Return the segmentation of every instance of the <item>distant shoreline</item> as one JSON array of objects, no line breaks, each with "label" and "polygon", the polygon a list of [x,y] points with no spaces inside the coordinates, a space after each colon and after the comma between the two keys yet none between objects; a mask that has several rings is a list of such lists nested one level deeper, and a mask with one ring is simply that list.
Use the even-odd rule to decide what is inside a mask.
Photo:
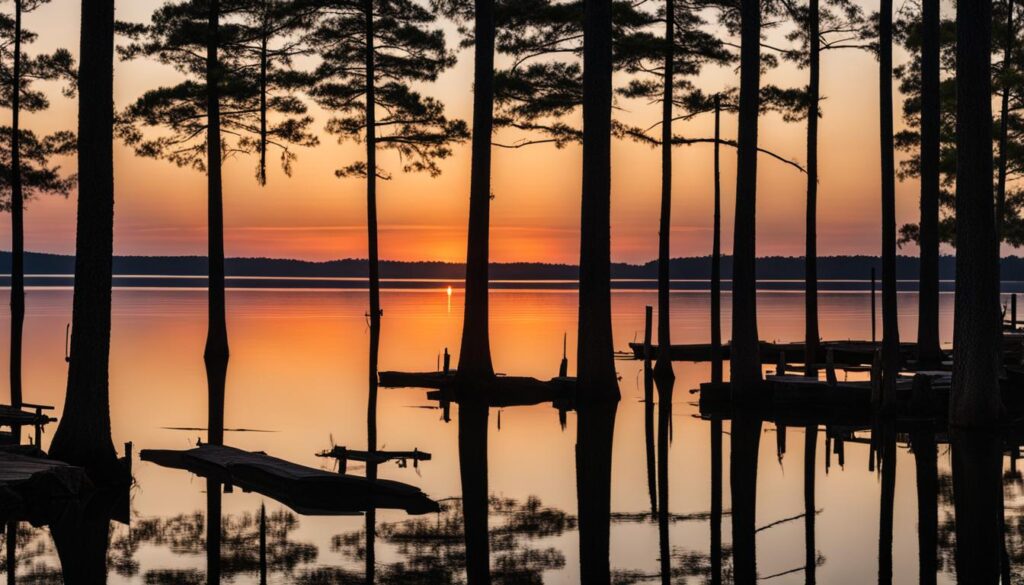
[{"label": "distant shoreline", "polygon": [[[226,276],[245,277],[299,277],[362,278],[368,276],[367,260],[351,258],[319,262],[290,259],[256,258],[228,258],[225,263]],[[205,276],[207,272],[207,259],[200,256],[114,256],[114,274],[149,276],[169,275],[184,276]],[[579,271],[575,265],[532,262],[491,263],[492,280],[576,280]],[[380,263],[381,278],[422,279],[463,279],[465,264],[431,261],[397,261],[385,260]],[[838,279],[867,280],[873,267],[880,275],[881,260],[877,257],[863,255],[822,256],[818,260],[818,276],[823,280]],[[804,257],[758,257],[757,264],[758,278],[770,280],[803,279]],[[74,256],[29,252],[25,255],[25,273],[39,275],[69,275],[74,273]],[[706,279],[710,277],[711,260],[709,256],[674,258],[671,262],[671,277],[675,279]],[[651,261],[643,264],[612,263],[611,278],[624,279],[630,278],[649,279],[657,278],[657,262]],[[1001,260],[1004,280],[1024,280],[1024,258],[1011,256]],[[900,255],[897,259],[897,279],[912,280],[917,278],[918,258]],[[955,277],[955,256],[942,256],[940,260],[940,279],[951,280]],[[0,251],[0,274],[10,274],[11,252]],[[731,276],[732,256],[722,256],[722,278],[727,281]]]},{"label": "distant shoreline", "polygon": [[[228,258],[226,264],[227,286],[231,288],[263,288],[366,289],[367,262],[363,259],[345,259],[323,262],[259,258]],[[114,261],[114,287],[205,288],[207,258],[194,256],[115,256]],[[573,264],[523,263],[492,263],[490,272],[492,289],[531,289],[576,290],[578,270]],[[460,263],[383,261],[380,270],[384,288],[403,289],[461,288],[465,266]],[[818,259],[819,288],[823,291],[869,291],[872,267],[880,275],[880,258],[868,256],[829,256]],[[67,287],[73,285],[74,256],[29,252],[25,261],[26,285],[34,287]],[[804,259],[800,257],[764,257],[757,260],[758,290],[802,291]],[[673,290],[708,290],[711,262],[709,257],[673,258],[670,268]],[[642,264],[612,263],[613,289],[644,290],[657,288],[657,263],[653,261]],[[1002,259],[1003,290],[1024,290],[1024,258],[1013,256]],[[915,291],[919,259],[901,255],[897,260],[897,276],[900,290]],[[940,260],[941,290],[952,291],[955,274],[955,256],[943,256]],[[10,285],[11,252],[0,251],[0,287]],[[722,260],[723,290],[730,288],[732,258],[726,255]]]}]

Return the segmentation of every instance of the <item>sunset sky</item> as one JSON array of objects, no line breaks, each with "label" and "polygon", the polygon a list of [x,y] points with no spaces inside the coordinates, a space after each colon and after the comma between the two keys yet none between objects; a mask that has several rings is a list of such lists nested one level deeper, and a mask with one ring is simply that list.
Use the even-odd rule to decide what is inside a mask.
[{"label": "sunset sky", "polygon": [[[272,165],[268,187],[256,185],[254,158],[231,158],[224,164],[226,255],[284,257],[318,260],[365,256],[365,181],[335,178],[332,171],[362,156],[361,145],[340,145],[324,133],[317,149],[300,149],[292,179]],[[880,248],[877,61],[865,51],[825,52],[822,62],[823,117],[820,132],[819,254],[877,254]],[[540,145],[516,150],[494,149],[491,243],[493,261],[577,262],[578,250],[581,151],[577,145],[563,149]],[[162,161],[139,158],[119,143],[115,151],[116,194],[115,253],[125,255],[206,254],[206,192],[204,175]],[[393,180],[380,182],[381,257],[390,260],[464,260],[470,162],[468,143],[457,147],[454,156],[443,163],[441,177],[399,174],[397,160],[386,153],[380,163],[396,172]],[[636,143],[613,143],[612,255],[615,261],[644,262],[656,257],[660,165],[658,152]],[[804,238],[805,177],[792,168],[762,156],[758,181],[758,255],[801,255]],[[711,250],[712,146],[679,147],[675,153],[673,256],[704,256]],[[25,217],[28,250],[61,253],[74,252],[74,194],[68,199],[47,197],[31,202]],[[25,27],[41,34],[30,53],[65,46],[77,54],[79,1],[56,0],[25,18]],[[179,80],[177,72],[149,60],[118,63],[114,72],[117,107],[123,107],[149,89]],[[439,83],[419,88],[445,102],[450,115],[468,120],[471,110],[472,53],[461,51],[458,66],[444,74]],[[804,163],[806,126],[771,115],[761,119],[760,145]],[[26,116],[24,125],[40,133],[75,126],[75,104],[48,86],[54,105],[48,112]],[[723,148],[723,246],[731,251],[735,155]],[[897,222],[917,221],[917,183],[897,183]],[[657,120],[657,111],[647,104],[618,100],[616,116],[647,126]],[[145,22],[160,0],[118,1],[118,19]],[[807,72],[785,65],[767,75],[766,80],[781,85],[806,85]],[[711,70],[697,84],[711,91],[736,83],[735,71]],[[711,136],[711,116],[676,126],[676,131],[690,136]],[[9,218],[0,221],[0,248],[9,249]],[[735,117],[723,117],[723,136],[735,137]],[[318,131],[328,116],[314,109]],[[453,26],[447,25],[450,44],[456,42]],[[902,127],[897,93],[897,131]],[[896,66],[906,58],[896,51]]]}]

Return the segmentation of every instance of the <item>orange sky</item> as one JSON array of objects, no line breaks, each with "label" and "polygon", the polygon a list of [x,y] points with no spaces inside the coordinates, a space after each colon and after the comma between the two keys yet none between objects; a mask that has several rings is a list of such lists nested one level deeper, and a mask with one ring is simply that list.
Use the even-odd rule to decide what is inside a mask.
[{"label": "orange sky", "polygon": [[[293,257],[314,260],[365,256],[365,183],[357,179],[334,179],[333,170],[360,156],[360,145],[339,145],[326,135],[317,149],[300,151],[292,179],[272,167],[267,188],[259,188],[253,177],[254,159],[229,159],[225,165],[225,223],[227,256]],[[823,255],[855,253],[876,254],[880,250],[878,145],[877,62],[860,50],[825,53],[822,66],[823,119],[820,128],[819,253]],[[578,261],[580,149],[541,145],[517,150],[494,149],[491,257],[493,261]],[[116,192],[115,249],[116,254],[205,254],[205,176],[162,161],[138,158],[120,143],[115,150]],[[470,160],[468,144],[456,147],[455,156],[442,163],[443,176],[401,175],[380,184],[381,256],[389,260],[464,260]],[[655,258],[660,171],[658,152],[644,146],[619,141],[613,144],[612,252],[615,261],[643,262]],[[762,156],[758,181],[758,255],[799,255],[803,250],[805,177],[793,169]],[[705,145],[676,149],[672,254],[678,256],[706,255],[710,250],[712,197],[711,146]],[[26,215],[28,250],[67,253],[74,252],[74,195],[67,200],[47,197],[31,203]],[[30,50],[49,50],[62,43],[77,53],[78,1],[58,0],[25,17],[25,26],[42,37]],[[177,79],[175,72],[147,60],[117,64],[115,95],[120,108],[148,89]],[[434,85],[421,89],[445,101],[452,115],[468,119],[471,109],[471,53],[462,51],[459,64]],[[800,162],[805,161],[805,124],[786,124],[775,115],[761,118],[761,145]],[[40,132],[75,126],[75,104],[52,90],[53,106],[47,113],[26,116],[26,125]],[[723,247],[731,250],[735,153],[723,148]],[[905,181],[897,184],[897,219],[900,224],[917,219],[917,184]],[[620,102],[619,117],[647,125],[658,118],[654,108],[638,102]],[[119,1],[119,20],[146,20],[158,0]],[[806,73],[787,65],[770,73],[767,79],[781,85],[806,84]],[[735,82],[733,71],[708,71],[697,83],[711,91]],[[711,118],[677,125],[676,130],[691,136],[711,136]],[[9,219],[0,220],[0,248],[9,248]],[[735,137],[735,117],[723,117],[723,135]],[[380,164],[397,167],[387,153]],[[316,111],[319,129],[327,117]],[[905,57],[897,51],[896,65]]]}]

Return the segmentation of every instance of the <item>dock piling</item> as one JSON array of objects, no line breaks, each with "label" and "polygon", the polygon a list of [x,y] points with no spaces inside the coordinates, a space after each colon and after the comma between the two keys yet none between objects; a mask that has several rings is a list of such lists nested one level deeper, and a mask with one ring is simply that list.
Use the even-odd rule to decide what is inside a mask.
[{"label": "dock piling", "polygon": [[834,387],[838,385],[835,363],[834,349],[830,347],[826,352],[826,381],[828,385]]},{"label": "dock piling", "polygon": [[871,335],[872,343],[877,343],[876,329],[877,325],[876,310],[876,271],[874,267],[872,267],[870,272],[871,286]]},{"label": "dock piling", "polygon": [[1011,329],[1016,331],[1018,322],[1017,317],[1017,294],[1013,293],[1011,296]]},{"label": "dock piling", "polygon": [[563,333],[563,356],[560,364],[559,373],[559,377],[564,378],[568,376],[567,344],[567,333]]},{"label": "dock piling", "polygon": [[649,305],[645,307],[645,322],[644,345],[644,360],[651,360],[652,337],[653,307]]},{"label": "dock piling", "polygon": [[450,365],[451,357],[448,351],[448,347],[445,347],[443,357],[443,370],[445,374],[448,374],[450,370]]}]

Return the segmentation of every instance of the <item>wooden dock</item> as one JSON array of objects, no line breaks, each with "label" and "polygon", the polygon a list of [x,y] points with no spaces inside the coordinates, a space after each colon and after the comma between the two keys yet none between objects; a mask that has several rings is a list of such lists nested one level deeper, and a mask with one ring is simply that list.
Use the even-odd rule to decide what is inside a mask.
[{"label": "wooden dock", "polygon": [[187,470],[197,475],[248,491],[257,492],[274,499],[305,515],[335,515],[354,514],[376,508],[401,509],[411,514],[421,514],[439,511],[439,506],[416,487],[388,480],[370,481],[362,477],[334,473],[293,463],[259,452],[250,452],[226,446],[203,445],[189,450],[143,450],[140,454],[141,459],[166,467]]},{"label": "wooden dock", "polygon": [[[11,445],[17,442],[12,429],[23,427],[34,428],[35,445],[39,445],[41,438],[42,430],[46,425],[58,420],[43,413],[52,410],[54,406],[31,404],[26,403],[18,407],[7,405],[0,405],[0,445]],[[7,432],[1,429],[7,427]]]},{"label": "wooden dock", "polygon": [[415,449],[410,451],[388,451],[380,450],[372,452],[350,449],[343,446],[336,446],[329,450],[317,453],[317,457],[334,458],[339,462],[339,472],[345,473],[348,461],[358,461],[378,464],[390,461],[397,461],[400,467],[406,467],[408,461],[412,461],[415,468],[420,461],[428,461],[432,459],[432,454]]},{"label": "wooden dock", "polygon": [[47,510],[51,509],[56,502],[73,500],[92,489],[92,484],[83,469],[43,457],[37,450],[14,447],[0,450],[0,520],[32,520],[46,515]]},{"label": "wooden dock", "polygon": [[[860,426],[869,425],[875,413],[872,402],[872,395],[875,390],[873,381],[829,381],[799,376],[784,375],[778,376],[768,375],[753,400],[741,406],[744,410],[760,413],[765,420],[772,420],[787,425],[800,425],[812,423]],[[901,375],[896,384],[896,402],[894,415],[922,419],[944,420],[947,411],[951,377],[947,371],[923,371]],[[730,383],[714,384],[701,384],[699,391],[701,415],[714,418],[731,418],[733,408]],[[1022,405],[1019,388],[1008,387],[1003,390],[1004,401],[1013,412],[1020,412]]]},{"label": "wooden dock", "polygon": [[[480,388],[479,392],[486,394],[489,405],[493,407],[525,406],[546,403],[561,403],[571,399],[575,391],[576,382],[574,377],[556,377],[546,381],[528,377],[514,376],[498,376],[485,387]],[[380,386],[387,388],[420,388],[438,391],[427,394],[430,398],[442,401],[459,402],[455,386],[456,376],[455,370],[430,372],[401,372],[387,371],[379,373]]]},{"label": "wooden dock", "polygon": [[[816,363],[821,364],[825,363],[828,351],[832,350],[835,364],[859,366],[872,364],[875,351],[881,347],[881,342],[846,340],[844,341],[824,341],[820,343]],[[761,341],[760,346],[760,355],[762,363],[776,363],[781,355],[785,356],[787,363],[804,363],[806,346],[803,342],[786,342],[780,343]],[[704,362],[712,360],[712,344],[703,344],[672,344],[671,349],[672,361]],[[916,343],[900,343],[901,354],[905,360],[912,360],[916,351]],[[634,359],[642,360],[645,356],[645,343],[631,342],[629,346]],[[729,360],[731,345],[727,343],[721,346],[722,360]],[[649,354],[653,359],[659,351],[657,345],[651,345]]]}]

